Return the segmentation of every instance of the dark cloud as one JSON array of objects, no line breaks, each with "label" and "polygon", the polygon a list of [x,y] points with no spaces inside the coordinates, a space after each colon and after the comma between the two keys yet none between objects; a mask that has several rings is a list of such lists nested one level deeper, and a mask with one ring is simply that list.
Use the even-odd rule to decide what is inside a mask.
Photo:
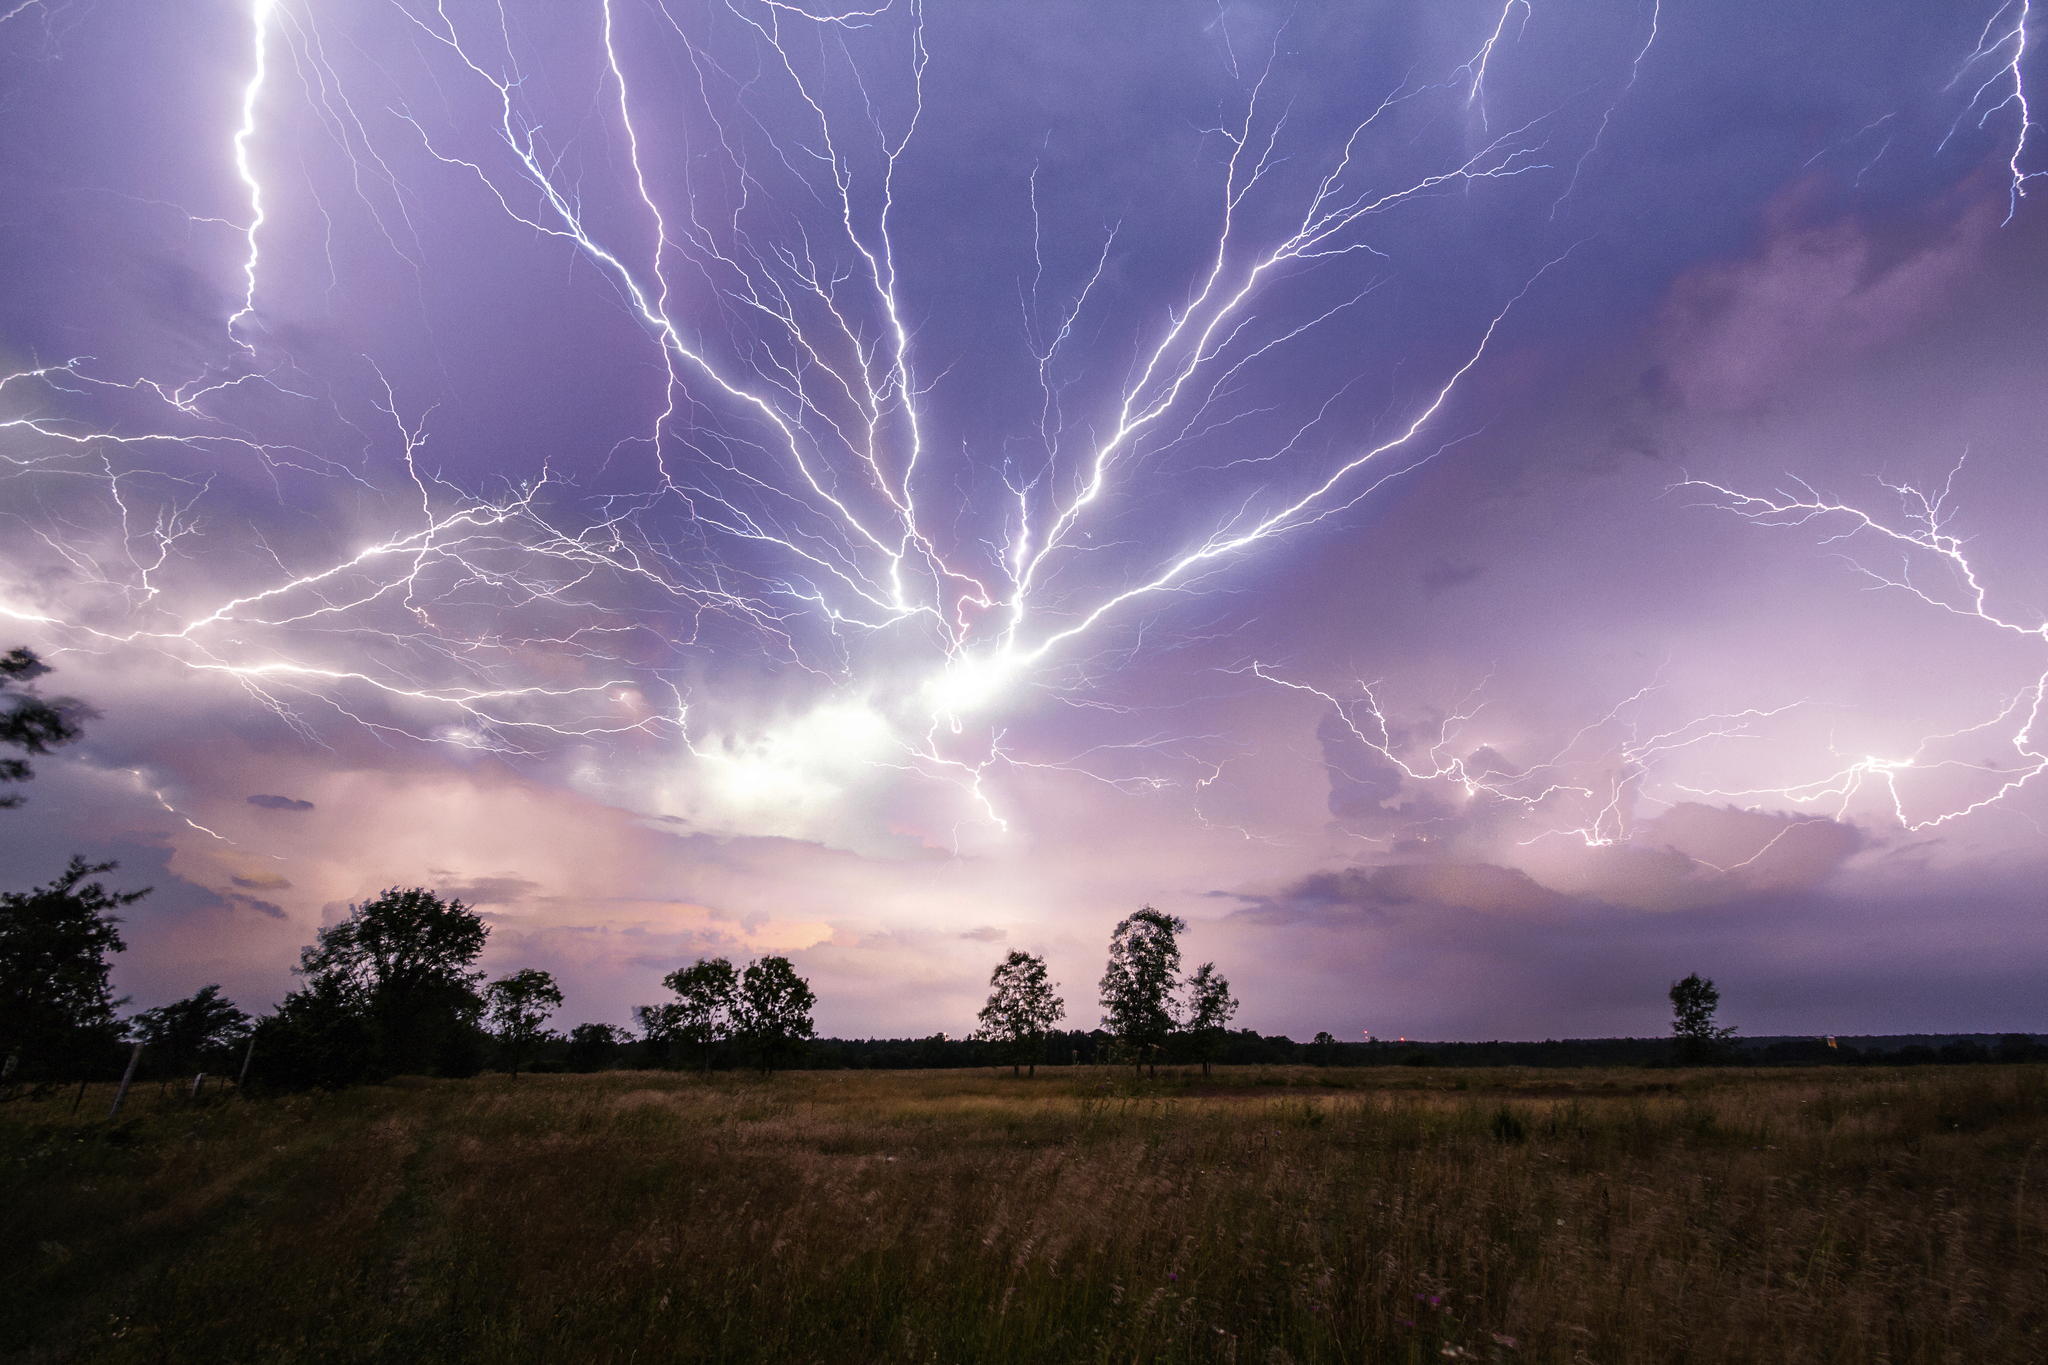
[{"label": "dark cloud", "polygon": [[1274,924],[1336,924],[1364,919],[1387,919],[1409,908],[1456,908],[1491,915],[1539,915],[1553,913],[1571,905],[1570,898],[1541,886],[1525,872],[1488,863],[1402,863],[1370,868],[1355,867],[1313,873],[1234,913],[1241,917]]},{"label": "dark cloud", "polygon": [[257,794],[246,797],[247,804],[270,810],[289,811],[311,811],[316,807],[313,802],[279,795],[263,794]]},{"label": "dark cloud", "polygon": [[1747,259],[1701,265],[1680,278],[1664,310],[1661,377],[1691,409],[1734,411],[1752,407],[1843,367],[1896,339],[1958,289],[1997,228],[2003,204],[1986,193],[1964,214],[1945,204],[1939,226],[1840,217],[1814,222],[1807,186],[1782,195],[1770,208],[1764,243]]},{"label": "dark cloud", "polygon": [[253,875],[242,874],[233,876],[230,880],[234,886],[250,890],[278,890],[289,889],[293,883],[284,876],[274,873],[258,873]]},{"label": "dark cloud", "polygon": [[[515,875],[500,875],[476,878],[464,881],[442,881],[435,889],[444,896],[459,899],[473,907],[494,905],[509,906],[518,904],[542,889],[541,884]],[[438,877],[447,877],[447,873],[434,873]]]},{"label": "dark cloud", "polygon": [[1454,562],[1448,559],[1439,559],[1426,566],[1418,577],[1418,581],[1426,592],[1433,594],[1472,583],[1485,573],[1484,567],[1479,564]]}]

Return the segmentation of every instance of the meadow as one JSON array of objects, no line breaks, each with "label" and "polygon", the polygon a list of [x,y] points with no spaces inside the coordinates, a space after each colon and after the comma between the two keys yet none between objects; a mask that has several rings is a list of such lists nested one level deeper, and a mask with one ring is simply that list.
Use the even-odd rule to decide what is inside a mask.
[{"label": "meadow", "polygon": [[2013,1362],[2043,1359],[2048,1333],[2048,1065],[1788,1070],[1491,1070],[1248,1068],[1140,1082],[1121,1071],[1061,1067],[1028,1080],[982,1071],[784,1073],[770,1077],[634,1072],[400,1083],[275,1099],[139,1091],[117,1125],[104,1121],[108,1090],[0,1105],[0,1352],[20,1361],[1042,1361]]}]

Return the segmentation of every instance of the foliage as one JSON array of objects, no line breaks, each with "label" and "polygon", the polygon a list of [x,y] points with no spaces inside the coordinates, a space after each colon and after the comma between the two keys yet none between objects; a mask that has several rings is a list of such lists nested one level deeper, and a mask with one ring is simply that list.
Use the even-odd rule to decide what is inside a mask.
[{"label": "foliage", "polygon": [[1685,1065],[1705,1065],[1725,1058],[1728,1040],[1737,1032],[1734,1027],[1716,1027],[1715,1016],[1720,996],[1712,981],[1694,973],[1671,985],[1669,994],[1674,1010],[1673,1036],[1676,1044],[1677,1061]]},{"label": "foliage", "polygon": [[[43,755],[80,737],[79,721],[91,717],[91,709],[71,698],[42,698],[35,689],[35,680],[51,671],[30,649],[17,647],[0,656],[0,704],[0,747],[12,747],[31,755]],[[0,758],[0,783],[23,782],[32,777],[34,771],[26,759],[15,757]],[[0,809],[18,806],[24,798],[17,794],[0,795]]]},{"label": "foliage", "polygon": [[1045,1035],[1064,1015],[1064,1004],[1049,979],[1043,957],[1014,949],[991,973],[989,998],[979,1013],[975,1038],[1000,1044],[1008,1054],[1014,1072],[1027,1063],[1033,1073],[1043,1054]]},{"label": "foliage", "polygon": [[117,1034],[107,955],[125,948],[113,911],[145,896],[148,891],[114,892],[95,879],[116,867],[112,862],[93,864],[75,856],[56,880],[25,892],[0,892],[0,1056],[16,1057],[16,1079],[46,1080],[69,1077],[100,1062]]},{"label": "foliage", "polygon": [[1173,1031],[1175,1022],[1170,1001],[1180,963],[1179,933],[1187,928],[1184,920],[1147,906],[1119,922],[1112,933],[1108,964],[1099,986],[1105,1027],[1116,1037],[1134,1066],[1150,1062],[1155,1073],[1159,1052]]},{"label": "foliage", "polygon": [[630,1037],[624,1031],[608,1024],[598,1023],[584,1023],[571,1028],[563,1060],[568,1070],[580,1073],[592,1073],[606,1068],[612,1061],[619,1048]]},{"label": "foliage", "polygon": [[739,988],[739,976],[731,962],[723,957],[713,957],[672,972],[664,978],[664,985],[678,997],[674,1026],[676,1039],[691,1046],[698,1054],[705,1070],[712,1066],[716,1046],[731,1037]]},{"label": "foliage", "polygon": [[138,1013],[127,1024],[131,1035],[144,1044],[144,1057],[153,1073],[170,1075],[187,1075],[201,1071],[223,1074],[238,1064],[236,1049],[246,1041],[252,1024],[249,1016],[220,995],[220,985],[210,984],[184,999]]},{"label": "foliage", "polygon": [[471,1074],[481,1065],[481,1038],[476,1027],[484,1005],[477,988],[483,974],[469,970],[490,932],[479,915],[464,904],[421,888],[391,889],[351,910],[347,918],[319,930],[317,941],[303,951],[298,971],[307,985],[290,995],[258,1035],[257,1052],[264,1080],[283,1087],[330,1086],[407,1072]]},{"label": "foliage", "polygon": [[1217,972],[1213,963],[1203,963],[1186,981],[1182,1024],[1202,1064],[1205,1077],[1210,1073],[1212,1060],[1223,1042],[1226,1028],[1239,1006],[1226,978]]},{"label": "foliage", "polygon": [[651,1067],[664,1068],[673,1065],[675,1044],[680,1041],[685,1023],[684,1007],[678,1002],[666,1002],[634,1007],[633,1014],[643,1047],[644,1059]]},{"label": "foliage", "polygon": [[336,979],[323,976],[286,995],[273,1013],[256,1022],[249,1079],[257,1086],[279,1089],[338,1089],[373,1077],[378,1036],[368,1015],[359,1001]]},{"label": "foliage", "polygon": [[787,957],[767,956],[749,964],[741,976],[735,1009],[735,1033],[763,1072],[794,1060],[816,1032],[810,1012],[815,1004],[815,995]]},{"label": "foliage", "polygon": [[529,1062],[538,1044],[547,1036],[546,1021],[563,1002],[563,993],[550,973],[528,967],[491,983],[484,995],[492,1032],[496,1035],[502,1058],[516,1078],[521,1068]]}]

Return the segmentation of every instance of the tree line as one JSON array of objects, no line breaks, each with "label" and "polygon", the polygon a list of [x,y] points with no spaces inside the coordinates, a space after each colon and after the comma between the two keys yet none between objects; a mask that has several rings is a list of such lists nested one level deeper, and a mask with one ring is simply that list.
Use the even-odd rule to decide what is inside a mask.
[{"label": "tree line", "polygon": [[[54,882],[0,896],[0,1080],[10,1094],[107,1072],[120,1064],[125,1043],[159,1075],[219,1074],[277,1089],[333,1088],[410,1073],[465,1077],[494,1064],[516,1076],[556,1049],[565,1065],[584,1069],[615,1061],[630,1043],[644,1065],[714,1067],[747,1064],[766,1071],[800,1062],[815,1036],[815,993],[786,956],[766,955],[740,968],[724,956],[700,959],[664,977],[669,998],[633,1010],[637,1036],[605,1023],[580,1024],[561,1037],[549,1027],[565,996],[551,973],[529,966],[489,982],[477,967],[491,928],[473,907],[424,887],[389,887],[318,931],[293,969],[300,982],[266,1015],[252,1018],[209,983],[190,996],[122,1019],[109,982],[110,955],[125,950],[117,911],[149,893],[111,888],[101,878],[115,867],[76,856]],[[1162,1055],[1187,1056],[1209,1068],[1237,1005],[1226,980],[1207,962],[1181,980],[1179,939],[1186,922],[1147,906],[1116,925],[1100,987],[1107,1046],[1089,1052],[1155,1072]],[[1065,1008],[1041,956],[1013,950],[996,967],[972,1037],[978,1047],[1033,1075]],[[28,649],[0,655],[0,748],[20,751],[0,759],[0,783],[26,782],[34,773],[28,760],[77,739],[90,711],[73,699],[43,697],[36,685],[49,668]],[[0,795],[0,809],[18,806],[22,796]]]},{"label": "tree line", "polygon": [[[1317,1065],[1580,1065],[2040,1060],[2048,1051],[2025,1036],[1880,1054],[1793,1039],[1746,1049],[1716,1019],[1718,989],[1696,973],[1670,986],[1674,1028],[1669,1045],[1632,1039],[1516,1044],[1341,1043],[1326,1032],[1307,1044],[1228,1027],[1239,1003],[1213,962],[1181,975],[1183,920],[1147,905],[1115,924],[1098,987],[1102,1026],[1086,1031],[1059,1028],[1067,1012],[1042,955],[1013,949],[995,967],[973,1030],[961,1039],[817,1040],[814,991],[787,957],[769,954],[740,967],[721,955],[683,965],[662,978],[669,998],[633,1009],[634,1029],[587,1022],[558,1035],[550,1026],[565,997],[551,973],[529,966],[488,982],[476,966],[491,929],[472,907],[424,887],[388,888],[319,930],[293,970],[300,982],[267,1016],[250,1017],[210,983],[186,998],[122,1018],[109,984],[109,955],[125,949],[116,912],[148,891],[111,889],[103,878],[115,865],[74,856],[56,880],[25,892],[0,893],[0,1093],[37,1093],[57,1082],[110,1073],[137,1044],[156,1075],[228,1074],[271,1089],[334,1088],[408,1073],[466,1077],[494,1065],[514,1076],[534,1067],[587,1071],[626,1065],[670,1068],[1007,1065],[1020,1076],[1043,1063],[1120,1064],[1155,1075],[1160,1062],[1253,1064],[1296,1061]],[[35,684],[49,669],[26,648],[0,655],[0,745],[37,757],[77,738],[90,711],[71,699],[42,697]],[[34,774],[26,757],[0,757],[0,783],[22,783]],[[20,805],[21,794],[6,793],[0,809]]]}]

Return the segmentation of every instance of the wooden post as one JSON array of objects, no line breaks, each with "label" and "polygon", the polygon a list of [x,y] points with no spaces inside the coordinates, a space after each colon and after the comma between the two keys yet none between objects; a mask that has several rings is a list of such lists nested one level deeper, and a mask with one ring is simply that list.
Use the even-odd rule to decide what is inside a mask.
[{"label": "wooden post", "polygon": [[133,1046],[129,1060],[110,1107],[108,1118],[110,1122],[117,1117],[124,1101],[138,1066],[143,1049],[143,1042],[137,1041]]},{"label": "wooden post", "polygon": [[238,1093],[245,1083],[247,1075],[253,1055],[255,1036],[252,1030],[245,1052],[244,1060],[240,1069],[236,1085]]},{"label": "wooden post", "polygon": [[203,1071],[196,1073],[189,1097],[189,1101],[195,1101],[199,1098],[206,1075]]},{"label": "wooden post", "polygon": [[74,1102],[70,1112],[75,1117],[82,1102],[88,1082],[82,1078],[78,1090],[74,1098]]}]

